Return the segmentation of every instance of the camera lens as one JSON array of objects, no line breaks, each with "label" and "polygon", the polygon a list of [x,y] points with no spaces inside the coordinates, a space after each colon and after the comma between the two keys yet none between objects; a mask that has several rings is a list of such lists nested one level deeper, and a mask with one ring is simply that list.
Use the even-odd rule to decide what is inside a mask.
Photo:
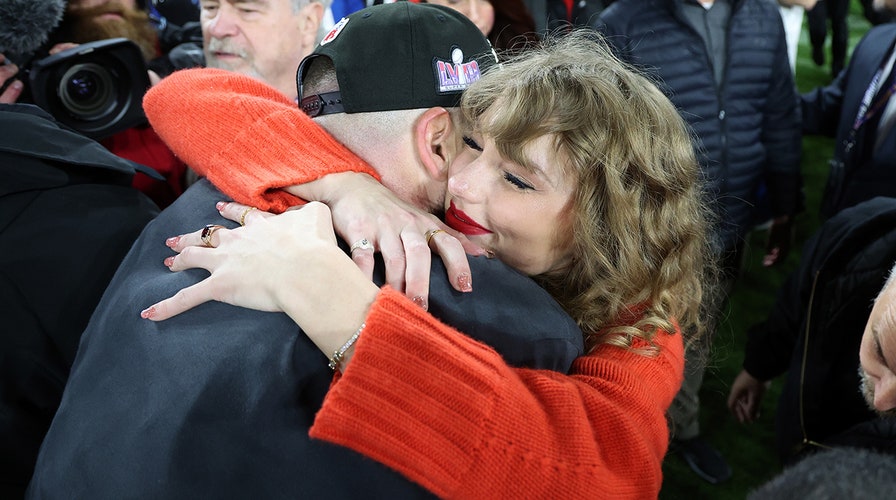
[{"label": "camera lens", "polygon": [[117,88],[111,74],[106,69],[94,63],[75,64],[65,72],[59,82],[58,94],[63,105],[75,118],[83,120],[91,120],[102,116],[115,106],[117,98]]}]

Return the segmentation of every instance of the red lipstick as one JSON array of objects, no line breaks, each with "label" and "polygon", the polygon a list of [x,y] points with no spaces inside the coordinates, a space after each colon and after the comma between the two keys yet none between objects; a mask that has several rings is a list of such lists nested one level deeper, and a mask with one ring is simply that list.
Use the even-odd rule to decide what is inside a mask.
[{"label": "red lipstick", "polygon": [[463,212],[457,209],[451,200],[449,209],[445,212],[445,223],[450,227],[466,235],[475,235],[490,234],[493,232],[478,224],[473,219]]}]

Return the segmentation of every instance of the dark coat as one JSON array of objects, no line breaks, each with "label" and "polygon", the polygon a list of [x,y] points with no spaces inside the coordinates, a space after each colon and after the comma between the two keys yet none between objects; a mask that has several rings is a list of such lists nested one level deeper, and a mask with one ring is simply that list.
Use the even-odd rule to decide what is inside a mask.
[{"label": "dark coat", "polygon": [[158,213],[158,208],[130,184],[136,170],[159,177],[148,168],[117,157],[97,143],[58,125],[48,114],[33,105],[0,105],[0,228],[0,300],[4,325],[0,334],[0,498],[21,497],[30,477],[40,444],[58,405],[83,329],[117,267],[145,225]]},{"label": "dark coat", "polygon": [[822,203],[822,214],[831,216],[840,210],[877,196],[896,196],[896,126],[890,129],[878,150],[864,160],[859,153],[866,138],[864,133],[865,127],[858,128],[856,146],[847,151],[846,144],[861,104],[865,92],[896,39],[896,25],[891,23],[873,28],[859,42],[853,52],[847,67],[830,85],[813,90],[802,97],[803,129],[806,134],[819,134],[835,137],[834,156]]},{"label": "dark coat", "polygon": [[826,222],[804,245],[800,267],[789,276],[780,290],[773,308],[766,320],[750,330],[743,365],[747,372],[763,381],[787,373],[776,413],[776,429],[779,453],[785,461],[800,453],[809,445],[817,443],[854,425],[874,417],[859,391],[858,362],[859,345],[875,298],[881,289],[896,259],[896,198],[876,198],[841,212]]},{"label": "dark coat", "polygon": [[[149,224],[121,266],[85,332],[62,403],[44,443],[29,490],[31,498],[121,498],[137,496],[151,498],[427,498],[430,494],[394,471],[349,449],[309,438],[308,431],[333,378],[327,359],[286,314],[255,311],[212,301],[166,321],[154,322],[140,318],[139,311],[208,276],[202,268],[172,273],[161,262],[174,253],[163,244],[167,237],[194,231],[213,221],[232,228],[237,224],[220,218],[214,203],[227,198],[204,179],[193,186]],[[477,285],[472,293],[453,291],[442,261],[433,258],[429,311],[441,320],[498,349],[510,364],[568,371],[571,361],[582,353],[582,335],[575,323],[546,292],[529,279],[494,259],[470,258],[470,266]],[[382,283],[381,265],[375,277]]]},{"label": "dark coat", "polygon": [[738,0],[733,3],[727,43],[727,65],[721,86],[716,85],[712,65],[703,40],[681,13],[681,0],[618,0],[601,12],[595,28],[603,32],[620,57],[653,75],[695,133],[698,155],[711,199],[719,216],[719,237],[723,249],[733,249],[751,227],[757,189],[763,181],[767,186],[773,215],[794,215],[801,207],[801,136],[798,98],[789,64],[783,28],[776,3],[762,0]]}]

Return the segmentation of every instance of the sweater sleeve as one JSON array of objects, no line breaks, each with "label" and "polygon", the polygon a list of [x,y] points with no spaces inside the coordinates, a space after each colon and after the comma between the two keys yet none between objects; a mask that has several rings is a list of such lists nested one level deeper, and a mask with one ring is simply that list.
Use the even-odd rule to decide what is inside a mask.
[{"label": "sweater sleeve", "polygon": [[152,126],[174,152],[194,170],[236,201],[279,213],[302,201],[278,188],[312,181],[330,173],[351,171],[367,173],[378,179],[378,174],[362,160],[328,134],[279,91],[254,78],[220,69],[201,68],[178,71],[167,77],[147,92],[143,103],[146,114]]},{"label": "sweater sleeve", "polygon": [[331,388],[311,430],[310,436],[351,448],[393,468],[443,498],[488,498],[499,492],[507,498],[657,498],[662,481],[661,463],[669,444],[665,413],[681,384],[684,364],[681,334],[658,334],[659,355],[650,356],[607,345],[575,360],[569,376],[552,371],[510,368],[495,351],[438,322],[396,291],[384,287],[371,309],[351,362]]}]

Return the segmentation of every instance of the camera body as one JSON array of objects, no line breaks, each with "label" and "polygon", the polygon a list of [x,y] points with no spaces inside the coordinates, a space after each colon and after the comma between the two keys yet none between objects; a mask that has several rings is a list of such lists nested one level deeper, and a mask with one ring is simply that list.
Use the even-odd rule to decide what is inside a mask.
[{"label": "camera body", "polygon": [[83,44],[36,61],[28,68],[28,88],[32,102],[54,116],[57,121],[95,140],[103,139],[123,130],[147,123],[142,107],[142,99],[150,84],[146,66],[140,49],[131,41],[124,38],[115,38]]}]

